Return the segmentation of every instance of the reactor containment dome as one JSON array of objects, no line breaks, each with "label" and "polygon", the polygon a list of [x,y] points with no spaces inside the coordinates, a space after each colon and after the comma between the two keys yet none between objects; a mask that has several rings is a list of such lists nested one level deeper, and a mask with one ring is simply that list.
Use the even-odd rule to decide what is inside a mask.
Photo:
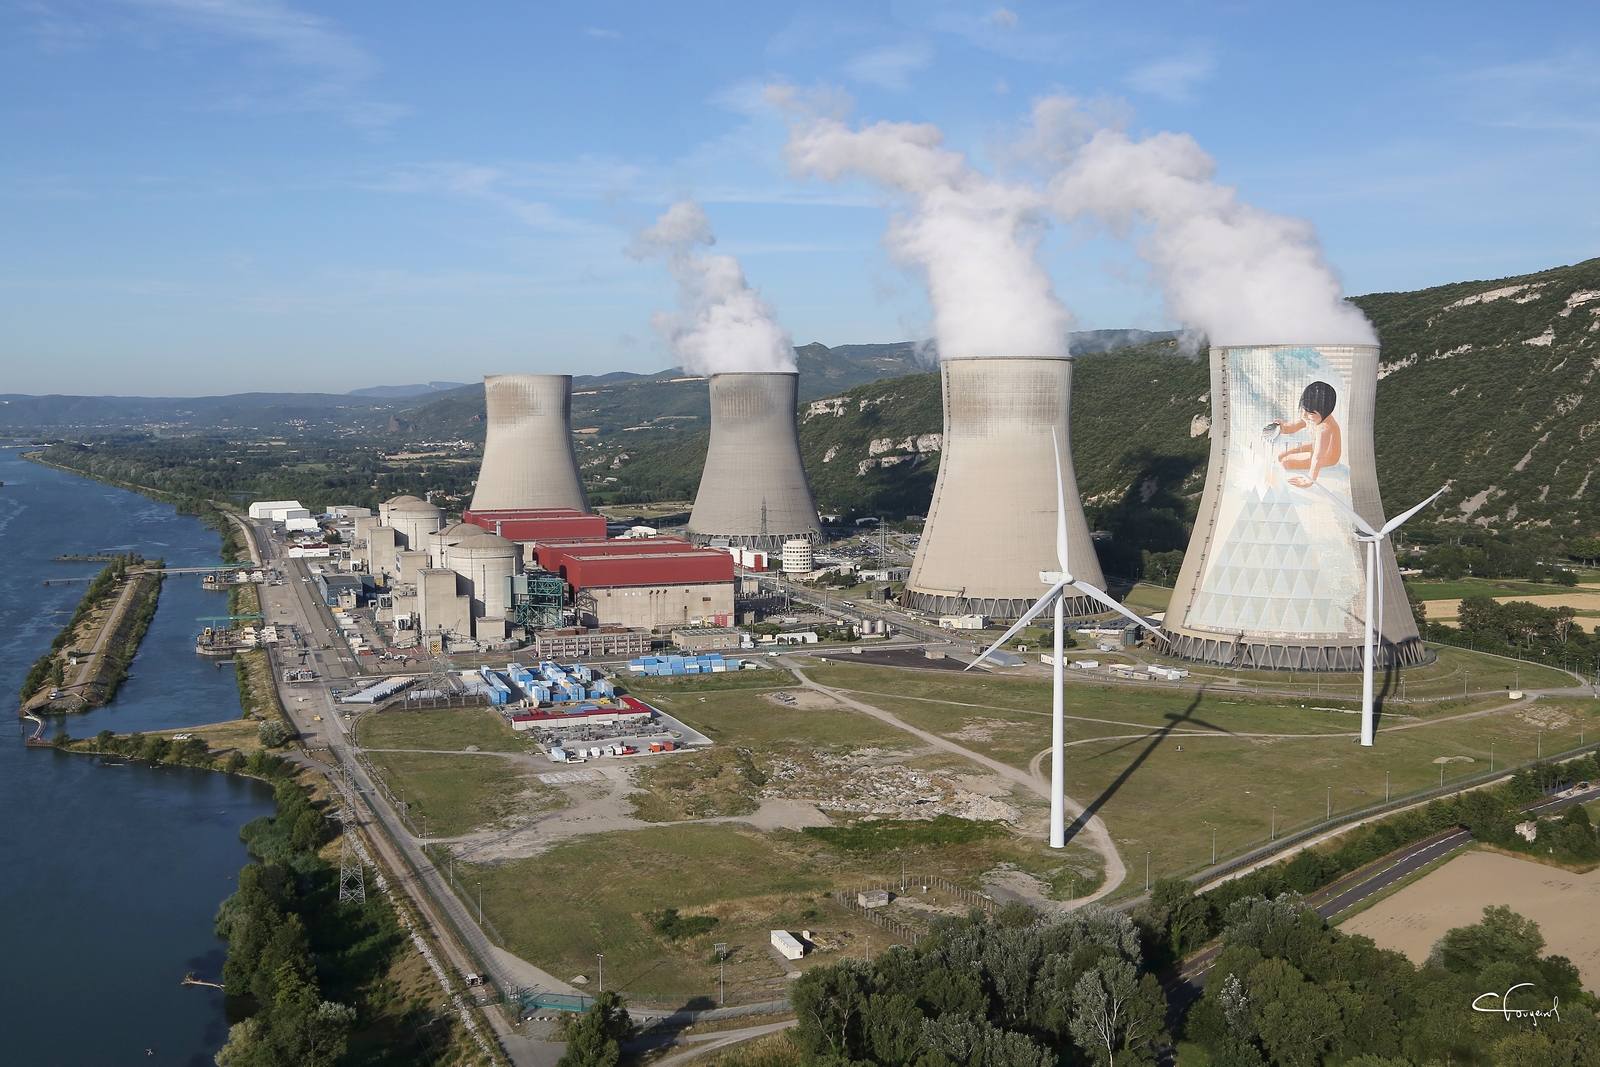
[{"label": "reactor containment dome", "polygon": [[512,510],[565,508],[587,513],[591,510],[578,469],[571,434],[571,375],[491,375],[484,378],[487,419],[484,456],[470,508],[475,513]]},{"label": "reactor containment dome", "polygon": [[[1261,345],[1211,348],[1212,443],[1206,483],[1186,556],[1164,622],[1176,655],[1196,661],[1241,668],[1329,671],[1362,670],[1366,614],[1366,551],[1334,497],[1378,528],[1384,522],[1373,451],[1373,428],[1379,348],[1369,345]],[[1386,609],[1375,623],[1379,636],[1375,667],[1418,664],[1431,656],[1420,641],[1389,540],[1382,541],[1376,573]]]},{"label": "reactor containment dome", "polygon": [[724,537],[729,545],[780,552],[787,541],[799,539],[820,543],[821,528],[800,455],[796,418],[798,374],[794,372],[717,373],[710,377],[711,427],[706,462],[688,526],[691,543],[702,546]]},{"label": "reactor containment dome", "polygon": [[[1069,553],[1076,577],[1104,590],[1105,583],[1081,508],[1070,447],[1071,356],[946,358],[941,361],[944,425],[940,467],[925,528],[912,564],[901,603],[916,610],[939,615],[976,614],[998,618],[1018,618],[1046,591],[1039,574],[1058,569],[1056,548],[1057,492],[1055,450],[1059,442]],[[1076,616],[1099,614],[1105,609],[1085,595],[1066,598],[1066,614]]]}]

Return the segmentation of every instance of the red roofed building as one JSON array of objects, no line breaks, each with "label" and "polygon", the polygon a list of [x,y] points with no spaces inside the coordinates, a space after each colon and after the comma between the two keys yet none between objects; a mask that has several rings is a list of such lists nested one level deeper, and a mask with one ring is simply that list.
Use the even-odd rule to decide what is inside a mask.
[{"label": "red roofed building", "polygon": [[675,537],[651,537],[627,539],[562,539],[534,542],[527,547],[531,562],[567,581],[575,600],[590,617],[583,621],[592,625],[612,624],[650,628],[673,627],[698,622],[730,626],[733,614],[733,558],[724,551],[697,548]]},{"label": "red roofed building", "polygon": [[477,525],[512,541],[523,542],[581,538],[590,539],[604,539],[606,535],[606,520],[603,515],[586,513],[567,508],[499,510],[475,512],[468,510],[463,513],[463,522]]}]

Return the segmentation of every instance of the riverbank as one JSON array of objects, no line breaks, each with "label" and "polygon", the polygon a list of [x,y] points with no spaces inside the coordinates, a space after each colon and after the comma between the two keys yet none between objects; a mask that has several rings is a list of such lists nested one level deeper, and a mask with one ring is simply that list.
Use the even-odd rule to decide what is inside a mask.
[{"label": "riverbank", "polygon": [[70,621],[58,632],[47,653],[34,662],[21,688],[21,715],[83,712],[109,703],[124,680],[157,609],[163,576],[160,561],[145,561],[135,553],[118,558],[90,582]]},{"label": "riverbank", "polygon": [[173,505],[179,515],[191,515],[218,533],[224,539],[219,554],[225,562],[237,562],[248,558],[238,534],[229,518],[229,506],[218,501],[178,495],[155,488],[103,475],[87,468],[76,468],[60,462],[54,462],[44,457],[49,448],[20,452],[20,458],[28,462],[92,481],[124,490],[157,502]]}]

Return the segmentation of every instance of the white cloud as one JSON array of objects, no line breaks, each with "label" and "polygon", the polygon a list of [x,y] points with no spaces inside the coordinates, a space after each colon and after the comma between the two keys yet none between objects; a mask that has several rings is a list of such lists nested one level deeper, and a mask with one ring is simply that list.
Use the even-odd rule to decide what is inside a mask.
[{"label": "white cloud", "polygon": [[585,27],[583,31],[586,35],[594,38],[605,39],[619,39],[621,35],[618,31],[603,28],[591,27]]},{"label": "white cloud", "polygon": [[1188,102],[1196,87],[1210,78],[1215,69],[1215,59],[1207,52],[1195,51],[1187,54],[1156,60],[1136,68],[1125,79],[1135,90],[1176,102]]},{"label": "white cloud", "polygon": [[994,26],[1005,28],[1015,28],[1018,23],[1018,17],[1016,13],[1006,8],[1000,8],[994,12],[990,19]]},{"label": "white cloud", "polygon": [[853,79],[893,90],[903,90],[909,87],[909,75],[930,65],[935,53],[933,46],[926,41],[910,41],[878,48],[857,56],[846,64],[845,70]]},{"label": "white cloud", "polygon": [[275,101],[266,101],[254,93],[242,102],[271,109],[314,110],[335,113],[352,125],[369,129],[383,128],[411,111],[406,106],[364,99],[358,86],[377,72],[380,64],[355,40],[335,29],[327,19],[297,10],[281,0],[123,0],[153,16],[220,37],[256,44],[270,50],[280,62],[309,72],[315,80]]}]

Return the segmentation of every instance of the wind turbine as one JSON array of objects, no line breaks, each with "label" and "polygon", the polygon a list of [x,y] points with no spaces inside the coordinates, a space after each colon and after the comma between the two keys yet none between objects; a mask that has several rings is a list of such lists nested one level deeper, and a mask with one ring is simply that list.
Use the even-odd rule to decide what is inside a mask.
[{"label": "wind turbine", "polygon": [[1073,578],[1069,565],[1069,550],[1059,445],[1053,428],[1052,439],[1055,458],[1058,503],[1056,537],[1056,553],[1060,571],[1040,571],[1040,581],[1050,587],[1010,629],[965,669],[969,670],[980,663],[1024,628],[1049,605],[1054,604],[1054,636],[1050,848],[1065,848],[1064,658],[1063,647],[1065,590],[1070,586],[1142,626],[1156,630],[1150,623],[1130,611],[1093,585]]},{"label": "wind turbine", "polygon": [[[1358,540],[1367,545],[1366,603],[1363,696],[1360,744],[1365,747],[1373,747],[1375,726],[1374,703],[1374,665],[1377,642],[1381,640],[1383,603],[1381,583],[1376,576],[1379,545],[1396,529],[1445,492],[1445,486],[1417,505],[1376,529],[1331,490],[1318,483],[1326,496],[1355,523]],[[1377,598],[1376,631],[1374,625],[1374,594]]]}]

